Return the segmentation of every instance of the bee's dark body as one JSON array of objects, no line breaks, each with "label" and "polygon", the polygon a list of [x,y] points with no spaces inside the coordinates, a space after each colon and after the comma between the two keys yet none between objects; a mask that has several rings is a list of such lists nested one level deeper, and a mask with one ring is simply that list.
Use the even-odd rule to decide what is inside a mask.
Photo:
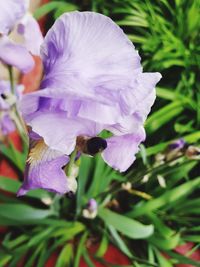
[{"label": "bee's dark body", "polygon": [[88,154],[92,156],[93,156],[98,153],[102,151],[107,148],[107,144],[106,140],[100,137],[82,137],[82,136],[77,138],[77,150],[83,153]]}]

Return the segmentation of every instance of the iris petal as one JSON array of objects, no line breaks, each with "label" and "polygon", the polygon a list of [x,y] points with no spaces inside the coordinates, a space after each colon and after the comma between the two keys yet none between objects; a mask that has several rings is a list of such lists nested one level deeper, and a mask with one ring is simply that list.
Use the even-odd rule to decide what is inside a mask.
[{"label": "iris petal", "polygon": [[34,66],[34,61],[32,57],[24,46],[17,44],[16,44],[8,39],[7,37],[0,37],[0,61],[1,61],[5,64],[13,66],[17,68],[24,73],[26,73],[30,71]]},{"label": "iris petal", "polygon": [[[37,133],[44,138],[45,143],[50,147],[68,155],[74,150],[76,143],[76,139],[78,135],[95,136],[102,131],[102,126],[98,125],[94,122],[77,118],[68,118],[66,112],[56,112],[58,113],[52,112],[53,113],[47,112],[40,112],[32,118],[28,124],[32,127],[33,131]],[[54,127],[54,130],[51,128]]]},{"label": "iris petal", "polygon": [[26,11],[27,6],[26,5],[26,1],[18,0],[8,0],[4,1],[0,1],[0,34],[7,35],[13,28],[18,20],[22,18]]},{"label": "iris petal", "polygon": [[40,47],[43,41],[43,37],[38,24],[31,14],[27,13],[23,18],[18,25],[18,33],[24,36],[24,44],[28,51],[35,55],[40,55]]},{"label": "iris petal", "polygon": [[42,188],[43,189],[61,194],[67,193],[70,189],[68,185],[67,178],[63,169],[61,168],[69,162],[69,157],[65,156],[61,153],[55,150],[50,149],[42,140],[38,141],[39,140],[32,142],[28,158],[26,165],[25,174],[25,178],[24,182],[22,186],[19,190],[17,195],[20,196],[26,194],[29,190],[34,189]]},{"label": "iris petal", "polygon": [[145,133],[143,127],[140,127],[136,133],[119,136],[114,136],[112,137],[107,139],[107,148],[102,152],[102,156],[106,163],[115,169],[120,171],[121,172],[126,171],[131,165],[134,161],[135,159],[135,155],[138,151],[139,149],[139,145],[145,138]]}]

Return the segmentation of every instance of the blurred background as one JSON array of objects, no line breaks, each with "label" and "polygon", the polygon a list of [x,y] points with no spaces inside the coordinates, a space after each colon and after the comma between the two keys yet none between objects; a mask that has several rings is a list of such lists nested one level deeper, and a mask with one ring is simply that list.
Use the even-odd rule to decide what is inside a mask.
[{"label": "blurred background", "polygon": [[[147,139],[142,145],[136,161],[126,173],[120,174],[109,168],[98,155],[93,159],[86,157],[81,158],[78,181],[79,188],[75,199],[62,198],[41,190],[32,191],[25,197],[17,199],[16,193],[22,181],[27,149],[22,147],[17,133],[10,134],[7,140],[2,140],[0,144],[0,226],[0,266],[23,266],[27,267],[36,266],[40,267],[91,266],[128,266],[143,267],[152,266],[163,267],[200,266],[200,153],[200,82],[199,78],[200,64],[200,0],[117,0],[45,1],[33,1],[31,11],[39,21],[44,35],[62,13],[77,10],[83,11],[88,10],[102,13],[112,18],[124,31],[141,55],[144,71],[159,71],[163,76],[157,88],[157,98],[146,123]],[[23,77],[16,76],[26,87],[26,91],[36,90],[39,85],[42,71],[41,61],[36,57],[36,69]],[[99,206],[93,215],[87,203],[93,198]]]}]

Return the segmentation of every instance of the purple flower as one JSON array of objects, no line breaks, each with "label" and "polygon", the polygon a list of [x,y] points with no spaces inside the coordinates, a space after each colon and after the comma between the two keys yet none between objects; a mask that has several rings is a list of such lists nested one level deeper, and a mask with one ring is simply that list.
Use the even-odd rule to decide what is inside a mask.
[{"label": "purple flower", "polygon": [[1,1],[0,6],[0,34],[7,35],[13,30],[16,23],[18,21],[23,17],[26,11],[26,1],[24,0],[8,0],[4,1]]},{"label": "purple flower", "polygon": [[0,110],[0,135],[2,134],[4,136],[14,131],[15,131],[16,128],[14,123],[12,119],[11,118],[8,113],[4,112],[3,114]]},{"label": "purple flower", "polygon": [[[34,66],[34,61],[32,57],[29,53],[30,52],[35,55],[39,55],[40,48],[43,38],[40,30],[38,24],[31,14],[28,13],[28,5],[29,1],[25,0],[9,0],[5,1],[1,1],[0,6],[0,60],[5,64],[10,65],[16,67],[21,71],[25,73],[30,71]],[[22,37],[22,43],[18,44],[11,41],[7,36],[11,31],[15,31],[15,35],[18,34]]]},{"label": "purple flower", "polygon": [[37,22],[31,14],[27,12],[20,22],[18,23],[17,28],[17,33],[23,37],[24,38],[23,42],[27,50],[31,52],[34,55],[40,55],[40,47],[43,41],[43,37],[38,23]]},{"label": "purple flower", "polygon": [[[41,138],[40,139],[36,138],[36,140],[31,139],[30,144],[29,155],[27,161],[25,172],[25,178],[24,182],[22,186],[19,190],[17,194],[19,196],[26,194],[29,190],[33,189],[42,188],[57,193],[64,194],[72,190],[69,185],[64,170],[62,169],[69,161],[69,157],[65,155],[58,151],[51,149],[45,144]],[[33,138],[33,134],[30,136]]]},{"label": "purple flower", "polygon": [[168,148],[172,150],[175,149],[181,149],[186,145],[186,141],[185,143],[184,139],[180,138],[181,139],[176,140],[173,142],[169,144]]},{"label": "purple flower", "polygon": [[97,210],[98,206],[98,205],[95,199],[93,199],[93,198],[89,200],[87,204],[87,209],[91,212],[93,212]]},{"label": "purple flower", "polygon": [[24,96],[21,103],[21,108],[24,118],[29,126],[44,139],[45,144],[51,149],[57,150],[65,155],[70,155],[77,145],[77,138],[83,136],[86,140],[95,137],[105,129],[113,135],[106,140],[106,144],[102,152],[102,156],[109,165],[120,171],[124,171],[128,169],[135,159],[139,144],[145,139],[144,122],[155,99],[155,86],[162,76],[158,73],[143,73],[139,55],[132,44],[123,32],[109,17],[93,12],[71,12],[63,15],[57,20],[46,36],[42,47],[41,54],[44,66],[44,76],[41,86],[41,90]]},{"label": "purple flower", "polygon": [[87,204],[86,208],[84,209],[83,210],[83,217],[87,218],[88,219],[94,219],[96,217],[98,209],[98,205],[95,199],[90,199]]},{"label": "purple flower", "polygon": [[12,41],[6,36],[2,37],[0,37],[0,61],[7,65],[13,66],[19,69],[21,72],[26,73],[30,71],[31,71],[34,66],[34,61],[32,57],[25,47],[19,44],[17,44]]},{"label": "purple flower", "polygon": [[[14,97],[11,93],[10,86],[10,82],[8,81],[0,80],[0,133],[4,135],[6,135],[16,129],[15,125],[11,117],[11,107],[16,101],[16,97]],[[17,98],[19,99],[21,97],[22,89],[23,91],[23,87],[22,85],[18,85],[15,89]]]}]

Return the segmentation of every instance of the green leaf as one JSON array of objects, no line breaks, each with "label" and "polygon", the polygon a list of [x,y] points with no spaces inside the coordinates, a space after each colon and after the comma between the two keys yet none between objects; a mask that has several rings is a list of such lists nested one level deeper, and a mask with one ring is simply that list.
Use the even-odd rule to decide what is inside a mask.
[{"label": "green leaf", "polygon": [[200,263],[196,261],[184,256],[184,255],[179,254],[172,251],[168,251],[167,254],[178,261],[177,263],[182,264],[191,264],[193,266],[200,267]]},{"label": "green leaf", "polygon": [[10,221],[18,222],[21,224],[23,224],[25,222],[30,222],[30,223],[35,220],[41,220],[53,215],[51,210],[47,210],[37,209],[27,205],[23,204],[0,204],[0,216],[1,224],[3,219]]},{"label": "green leaf", "polygon": [[[8,177],[0,176],[0,189],[16,194],[22,184],[21,182]],[[46,191],[41,189],[36,189],[38,190],[32,190],[27,193],[26,197],[30,197],[39,199],[43,202],[45,203],[45,200],[49,199],[50,201],[51,199],[49,192]]]},{"label": "green leaf", "polygon": [[[155,155],[156,154],[164,150],[168,145],[168,144],[172,142],[174,140],[169,140],[171,141],[163,142],[161,143],[151,147],[146,148],[146,152],[147,156]],[[192,133],[188,135],[182,136],[182,137],[186,142],[190,143],[194,143],[200,140],[200,131],[199,131]]]},{"label": "green leaf", "polygon": [[56,19],[64,13],[67,12],[69,12],[77,10],[79,8],[75,5],[70,3],[60,3],[60,4],[56,10],[55,15],[54,13],[54,18]]},{"label": "green leaf", "polygon": [[42,243],[40,242],[44,242],[44,240],[49,238],[52,234],[54,229],[53,227],[47,227],[49,228],[45,229],[42,231],[36,234],[34,234],[34,236],[27,242],[27,246],[29,247],[36,246],[36,245]]},{"label": "green leaf", "polygon": [[155,253],[159,263],[159,266],[168,267],[173,267],[173,265],[170,261],[170,260],[165,258],[158,250],[154,248]]},{"label": "green leaf", "polygon": [[86,156],[82,156],[81,159],[81,163],[79,171],[78,182],[77,199],[77,205],[76,212],[77,216],[81,211],[81,208],[83,204],[83,197],[85,193],[85,188],[88,181],[90,177],[90,175],[92,168],[92,162],[91,158]]},{"label": "green leaf", "polygon": [[174,236],[166,237],[164,238],[163,236],[156,234],[152,236],[148,239],[149,242],[153,244],[153,245],[161,250],[171,250],[175,248],[176,248],[180,241],[180,234],[178,233],[176,234],[172,235]]},{"label": "green leaf", "polygon": [[109,242],[106,234],[104,234],[101,240],[100,244],[96,253],[94,254],[98,257],[104,257],[102,256],[106,253],[108,246]]},{"label": "green leaf", "polygon": [[104,221],[106,225],[110,225],[112,226],[119,231],[130,238],[135,239],[141,239],[146,238],[153,234],[153,229],[154,231],[153,225],[144,225],[141,223],[137,221],[116,213],[104,208],[99,208],[98,214],[100,218]]},{"label": "green leaf", "polygon": [[200,177],[197,178],[191,181],[186,182],[183,184],[175,188],[170,190],[163,194],[161,196],[144,203],[142,206],[137,207],[127,214],[129,216],[134,218],[145,214],[149,214],[153,211],[158,209],[171,203],[175,204],[176,201],[188,195],[200,186]]},{"label": "green leaf", "polygon": [[7,266],[7,264],[12,258],[12,256],[8,254],[5,254],[1,253],[1,250],[0,253],[0,266]]},{"label": "green leaf", "polygon": [[120,236],[113,226],[109,225],[108,227],[112,236],[114,239],[116,243],[116,244],[122,252],[130,258],[132,258],[132,254],[128,247],[127,246],[124,241]]},{"label": "green leaf", "polygon": [[20,171],[24,171],[25,163],[25,154],[24,154],[20,152],[15,149],[12,143],[10,143],[10,146],[5,146],[4,144],[0,144],[0,152],[12,162]]},{"label": "green leaf", "polygon": [[52,1],[48,3],[43,5],[36,10],[34,14],[34,16],[37,20],[41,18],[49,13],[54,10],[58,8],[62,3],[58,1]]},{"label": "green leaf", "polygon": [[176,101],[165,106],[152,114],[147,120],[145,125],[145,129],[146,129],[148,134],[150,134],[154,133],[164,125],[179,115],[184,109],[184,103],[180,101]]},{"label": "green leaf", "polygon": [[154,225],[155,228],[163,238],[168,238],[173,237],[176,233],[176,232],[164,224],[162,220],[155,214],[154,213],[150,213],[149,215],[148,213],[148,218],[151,220]]},{"label": "green leaf", "polygon": [[79,265],[80,259],[85,248],[85,244],[88,234],[88,232],[85,232],[82,236],[79,242],[78,248],[77,249],[75,258],[74,262],[74,266],[72,267],[79,267]]},{"label": "green leaf", "polygon": [[70,266],[71,262],[72,264],[73,256],[73,245],[71,244],[66,244],[62,249],[60,253],[56,262],[56,263],[55,267],[63,267]]},{"label": "green leaf", "polygon": [[37,257],[41,251],[43,247],[43,243],[42,243],[38,244],[38,245],[30,256],[26,261],[26,263],[24,267],[30,267],[34,266],[35,263],[37,259]]},{"label": "green leaf", "polygon": [[83,252],[83,257],[88,267],[95,267],[95,266],[91,260],[89,255],[86,249],[84,249]]},{"label": "green leaf", "polygon": [[91,184],[89,189],[87,193],[88,198],[92,198],[90,197],[97,195],[99,193],[101,185],[103,179],[105,179],[104,175],[105,163],[102,159],[100,155],[97,155],[95,158],[95,164],[94,175],[93,175]]}]

